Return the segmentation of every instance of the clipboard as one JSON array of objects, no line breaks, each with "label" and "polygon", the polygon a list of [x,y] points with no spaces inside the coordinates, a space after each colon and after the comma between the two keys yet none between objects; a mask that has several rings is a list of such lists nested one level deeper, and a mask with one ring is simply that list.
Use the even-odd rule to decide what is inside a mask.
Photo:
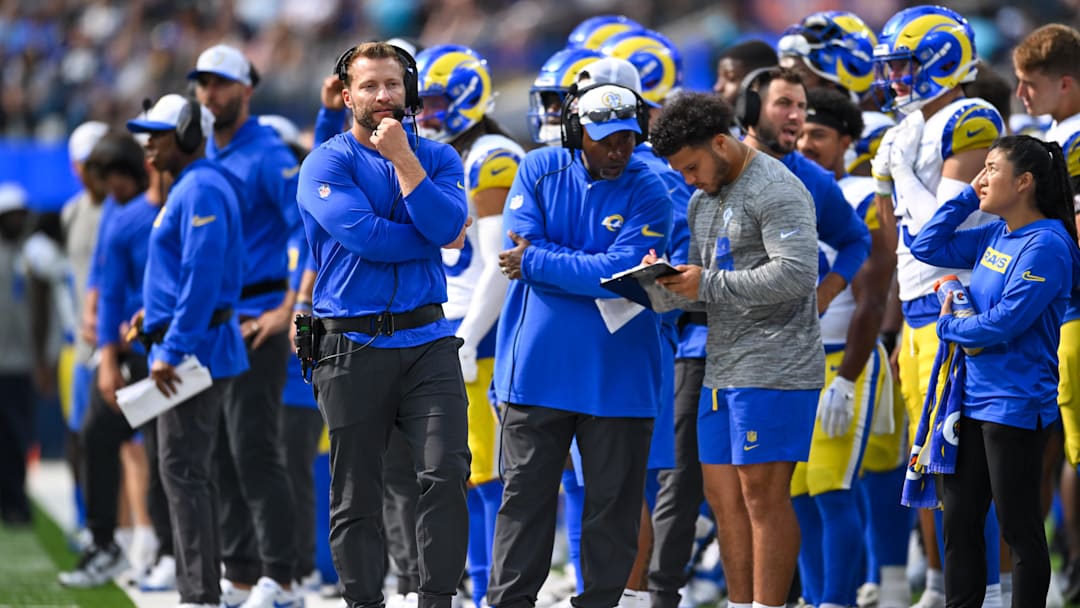
[{"label": "clipboard", "polygon": [[181,381],[177,386],[177,393],[168,397],[161,393],[152,379],[148,377],[133,384],[118,390],[116,395],[121,411],[131,427],[136,428],[165,411],[204,391],[213,384],[209,369],[202,365],[196,357],[192,356],[181,362],[175,369]]},{"label": "clipboard", "polygon": [[652,265],[642,264],[618,273],[609,278],[601,280],[601,286],[610,291],[652,310],[652,305],[644,286],[654,283],[658,277],[669,276],[680,272],[665,261],[658,261]]}]

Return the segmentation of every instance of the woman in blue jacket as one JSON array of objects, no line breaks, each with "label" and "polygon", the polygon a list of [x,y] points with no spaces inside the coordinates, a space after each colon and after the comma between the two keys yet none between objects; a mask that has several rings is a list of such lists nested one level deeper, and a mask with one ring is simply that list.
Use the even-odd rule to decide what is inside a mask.
[{"label": "woman in blue jacket", "polygon": [[[955,428],[959,442],[955,474],[945,476],[943,486],[946,595],[947,607],[982,606],[985,584],[983,525],[991,500],[995,502],[1003,536],[1013,550],[1013,606],[1036,606],[1044,603],[1051,573],[1040,508],[1040,472],[1047,427],[1057,418],[1058,346],[1062,318],[1075,286],[1080,285],[1080,257],[1067,169],[1060,146],[1023,136],[1001,138],[991,148],[982,171],[961,195],[941,206],[910,247],[916,259],[941,267],[973,267],[969,294],[977,315],[962,317],[952,315],[952,294],[945,300],[936,331],[942,340],[982,352],[965,359],[961,416]],[[967,231],[956,229],[976,207],[1002,219]]]}]

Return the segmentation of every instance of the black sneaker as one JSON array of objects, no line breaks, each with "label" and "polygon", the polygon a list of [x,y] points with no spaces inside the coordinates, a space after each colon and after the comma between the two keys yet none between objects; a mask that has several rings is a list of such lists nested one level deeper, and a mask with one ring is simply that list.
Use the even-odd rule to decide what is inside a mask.
[{"label": "black sneaker", "polygon": [[123,572],[129,567],[128,562],[120,548],[114,542],[103,548],[92,543],[81,556],[75,570],[68,572],[61,572],[58,577],[60,584],[69,587],[83,588],[104,585]]}]

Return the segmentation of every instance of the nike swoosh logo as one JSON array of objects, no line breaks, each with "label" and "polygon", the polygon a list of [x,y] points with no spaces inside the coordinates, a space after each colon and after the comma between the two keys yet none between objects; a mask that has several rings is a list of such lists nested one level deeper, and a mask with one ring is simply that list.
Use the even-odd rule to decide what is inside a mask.
[{"label": "nike swoosh logo", "polygon": [[291,168],[282,170],[281,174],[284,179],[289,179],[296,175],[300,169],[300,165],[297,165]]},{"label": "nike swoosh logo", "polygon": [[213,216],[202,217],[195,215],[192,220],[192,227],[199,227],[207,225],[215,221],[217,216],[211,215]]},{"label": "nike swoosh logo", "polygon": [[781,232],[779,236],[781,240],[784,240],[796,234],[801,230],[799,229],[795,229],[795,230],[788,232]]},{"label": "nike swoosh logo", "polygon": [[666,236],[662,233],[659,233],[654,231],[650,231],[648,223],[642,227],[641,232],[642,235],[648,237],[661,237]]},{"label": "nike swoosh logo", "polygon": [[1022,275],[1022,279],[1025,280],[1035,282],[1045,282],[1045,278],[1033,274],[1029,271],[1024,271]]},{"label": "nike swoosh logo", "polygon": [[465,188],[463,184],[459,181],[456,184],[458,188],[464,190]]},{"label": "nike swoosh logo", "polygon": [[758,447],[760,447],[760,444],[756,444],[752,445],[744,445],[743,448],[744,451],[749,451]]},{"label": "nike swoosh logo", "polygon": [[490,172],[492,176],[498,175],[504,172],[509,168],[507,167],[502,167],[498,168],[493,168]]},{"label": "nike swoosh logo", "polygon": [[974,137],[986,130],[986,127],[983,127],[975,130],[967,130],[966,135],[970,138]]}]

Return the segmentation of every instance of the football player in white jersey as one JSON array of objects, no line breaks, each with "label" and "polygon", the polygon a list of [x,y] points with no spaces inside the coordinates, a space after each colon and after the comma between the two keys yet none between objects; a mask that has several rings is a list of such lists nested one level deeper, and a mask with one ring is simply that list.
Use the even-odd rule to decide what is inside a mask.
[{"label": "football player in white jersey", "polygon": [[[808,91],[808,116],[797,143],[799,151],[835,175],[847,201],[871,231],[871,252],[850,285],[833,300],[820,322],[826,353],[826,377],[808,463],[797,463],[792,481],[792,493],[802,532],[799,566],[805,601],[823,608],[834,608],[855,604],[857,582],[860,578],[863,561],[854,557],[865,550],[856,486],[875,416],[887,428],[892,421],[892,383],[886,351],[877,340],[885,302],[895,266],[895,254],[884,235],[874,197],[873,178],[848,176],[843,158],[851,143],[862,135],[863,125],[860,111],[847,95],[831,88],[818,88]],[[825,274],[836,255],[835,250],[819,241],[821,271]],[[906,589],[902,557],[896,579]],[[897,444],[893,461],[897,461],[902,448]]]},{"label": "football player in white jersey", "polygon": [[[1035,30],[1013,49],[1013,64],[1018,83],[1016,93],[1031,117],[1047,116],[1053,121],[1041,139],[1058,143],[1064,151],[1074,195],[1074,210],[1080,211],[1080,97],[1080,32],[1062,24],[1050,24]],[[1069,462],[1061,472],[1061,491],[1066,505],[1076,505],[1077,467],[1080,462],[1080,309],[1075,296],[1063,318],[1058,356],[1060,380],[1058,401],[1061,411],[1065,454]],[[1064,598],[1073,601],[1080,599],[1080,547],[1070,547],[1071,564],[1067,564],[1068,584]],[[1068,529],[1075,530],[1080,526],[1074,509],[1065,508],[1065,521]],[[1059,430],[1048,438],[1048,454],[1053,443],[1062,441],[1062,434]],[[1051,594],[1056,583],[1051,579]]]},{"label": "football player in white jersey", "polygon": [[[974,31],[961,15],[939,6],[917,6],[897,13],[883,28],[874,55],[877,91],[886,99],[882,109],[903,113],[903,121],[887,132],[872,163],[879,196],[892,199],[900,231],[897,250],[899,293],[905,320],[898,357],[902,390],[911,421],[918,421],[929,386],[931,372],[938,345],[936,322],[940,309],[932,285],[943,276],[955,273],[965,285],[970,279],[970,270],[933,267],[913,259],[908,245],[941,204],[957,195],[981,171],[990,144],[1006,131],[1002,118],[992,105],[979,98],[965,98],[961,85],[974,79],[977,59]],[[918,605],[922,608],[944,606],[944,583],[940,570],[941,559],[933,549],[937,545],[932,514],[925,510],[919,514],[929,565],[927,589]],[[996,521],[988,517],[988,580],[986,606],[1000,606],[996,544],[998,536]],[[965,228],[991,221],[991,216],[976,211],[964,224]]]},{"label": "football player in white jersey", "polygon": [[473,582],[473,597],[478,606],[484,601],[489,573],[495,517],[502,496],[497,457],[497,415],[488,395],[494,367],[495,328],[509,282],[499,269],[498,254],[503,248],[502,208],[524,152],[490,117],[495,95],[486,60],[470,48],[454,45],[440,45],[423,50],[417,57],[419,92],[425,107],[418,119],[420,134],[452,145],[462,157],[466,183],[458,185],[467,191],[469,214],[476,221],[467,229],[465,246],[459,250],[443,250],[448,300],[443,306],[448,319],[457,324],[456,335],[463,341],[459,354],[469,402],[469,447],[472,454],[468,499],[470,517],[469,572]]}]

